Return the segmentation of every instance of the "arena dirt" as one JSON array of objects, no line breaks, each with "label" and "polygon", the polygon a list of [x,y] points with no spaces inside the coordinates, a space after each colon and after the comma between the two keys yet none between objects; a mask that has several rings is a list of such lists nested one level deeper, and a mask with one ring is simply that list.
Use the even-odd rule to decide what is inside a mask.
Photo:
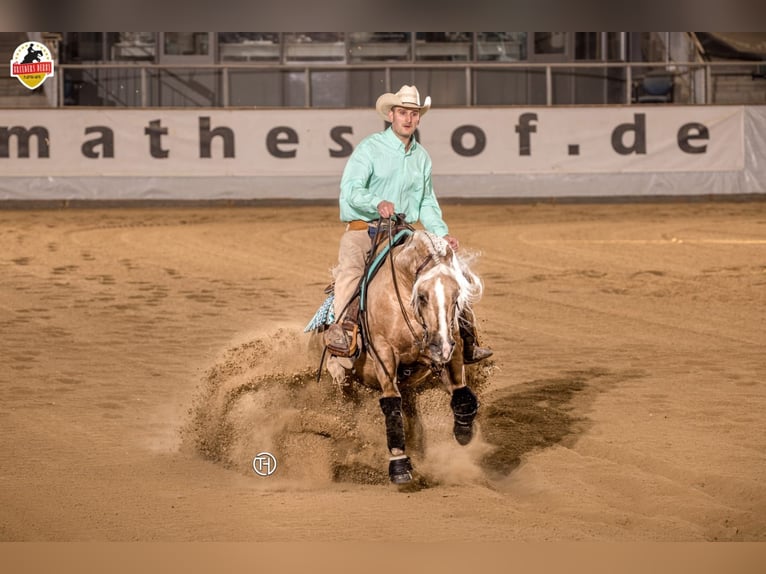
[{"label": "arena dirt", "polygon": [[[322,300],[342,231],[335,208],[320,206],[0,210],[0,302],[3,368],[0,372],[0,539],[8,541],[194,541],[397,540],[403,523],[410,541],[493,540],[697,541],[766,539],[766,437],[763,345],[766,333],[766,202],[695,202],[684,203],[444,205],[445,218],[465,248],[481,252],[475,266],[487,286],[477,309],[483,341],[495,350],[492,364],[473,375],[481,403],[476,440],[463,449],[452,438],[448,396],[437,388],[423,390],[414,399],[423,433],[411,452],[419,479],[407,490],[388,485],[384,425],[375,392],[337,389],[325,374],[317,382],[318,351],[302,330]],[[278,471],[268,478],[254,474],[252,457],[265,450],[278,456]]]}]

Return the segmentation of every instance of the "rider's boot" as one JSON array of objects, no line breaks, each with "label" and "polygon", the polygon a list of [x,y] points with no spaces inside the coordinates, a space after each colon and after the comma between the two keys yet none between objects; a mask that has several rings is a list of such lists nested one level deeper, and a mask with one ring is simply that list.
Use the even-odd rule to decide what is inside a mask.
[{"label": "rider's boot", "polygon": [[464,364],[473,364],[488,358],[493,355],[493,350],[478,345],[478,336],[475,324],[475,319],[471,311],[465,313],[460,317],[459,324],[460,335],[463,341],[463,360]]},{"label": "rider's boot", "polygon": [[358,341],[359,329],[358,322],[359,302],[358,297],[353,299],[349,305],[346,313],[340,321],[332,324],[324,331],[324,341],[326,346],[330,353],[338,357],[354,357],[357,353],[359,349]]}]

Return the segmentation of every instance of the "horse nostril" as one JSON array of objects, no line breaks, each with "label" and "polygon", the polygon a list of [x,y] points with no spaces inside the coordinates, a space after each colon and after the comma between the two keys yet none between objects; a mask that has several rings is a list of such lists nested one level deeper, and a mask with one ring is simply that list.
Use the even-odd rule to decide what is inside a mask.
[{"label": "horse nostril", "polygon": [[442,339],[430,341],[428,345],[429,353],[433,359],[440,361],[438,362],[448,361],[452,354],[455,346],[455,342],[451,340],[447,341]]}]

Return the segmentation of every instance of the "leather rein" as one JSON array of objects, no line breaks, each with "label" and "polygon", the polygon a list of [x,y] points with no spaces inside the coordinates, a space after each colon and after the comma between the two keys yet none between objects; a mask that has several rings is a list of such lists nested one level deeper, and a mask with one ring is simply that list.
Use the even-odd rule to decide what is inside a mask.
[{"label": "leather rein", "polygon": [[[415,343],[418,348],[419,354],[423,354],[425,343],[428,333],[427,327],[423,321],[417,321],[425,333],[422,339],[418,338],[414,327],[408,315],[400,290],[394,260],[394,238],[396,229],[405,228],[414,231],[413,227],[406,223],[404,214],[398,215],[392,215],[387,226],[388,254],[391,269],[392,281],[402,315]],[[369,329],[366,312],[362,316],[363,333],[368,347],[388,378],[395,383],[395,377],[389,372],[368,335]],[[413,284],[422,272],[428,267],[429,263],[437,263],[435,255],[429,253],[417,267],[413,279]],[[378,220],[374,241],[370,252],[372,258],[382,242],[380,230],[382,220]],[[429,366],[434,373],[441,371],[442,365],[436,365],[430,362]],[[416,319],[420,313],[415,313]]]}]

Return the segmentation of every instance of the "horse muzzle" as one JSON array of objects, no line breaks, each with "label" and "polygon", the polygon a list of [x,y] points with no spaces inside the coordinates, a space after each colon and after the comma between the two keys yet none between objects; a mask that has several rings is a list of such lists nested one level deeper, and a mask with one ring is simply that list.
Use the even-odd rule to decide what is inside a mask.
[{"label": "horse muzzle", "polygon": [[451,359],[455,345],[454,339],[445,339],[441,337],[432,337],[427,340],[426,351],[428,357],[434,364],[447,364]]}]

